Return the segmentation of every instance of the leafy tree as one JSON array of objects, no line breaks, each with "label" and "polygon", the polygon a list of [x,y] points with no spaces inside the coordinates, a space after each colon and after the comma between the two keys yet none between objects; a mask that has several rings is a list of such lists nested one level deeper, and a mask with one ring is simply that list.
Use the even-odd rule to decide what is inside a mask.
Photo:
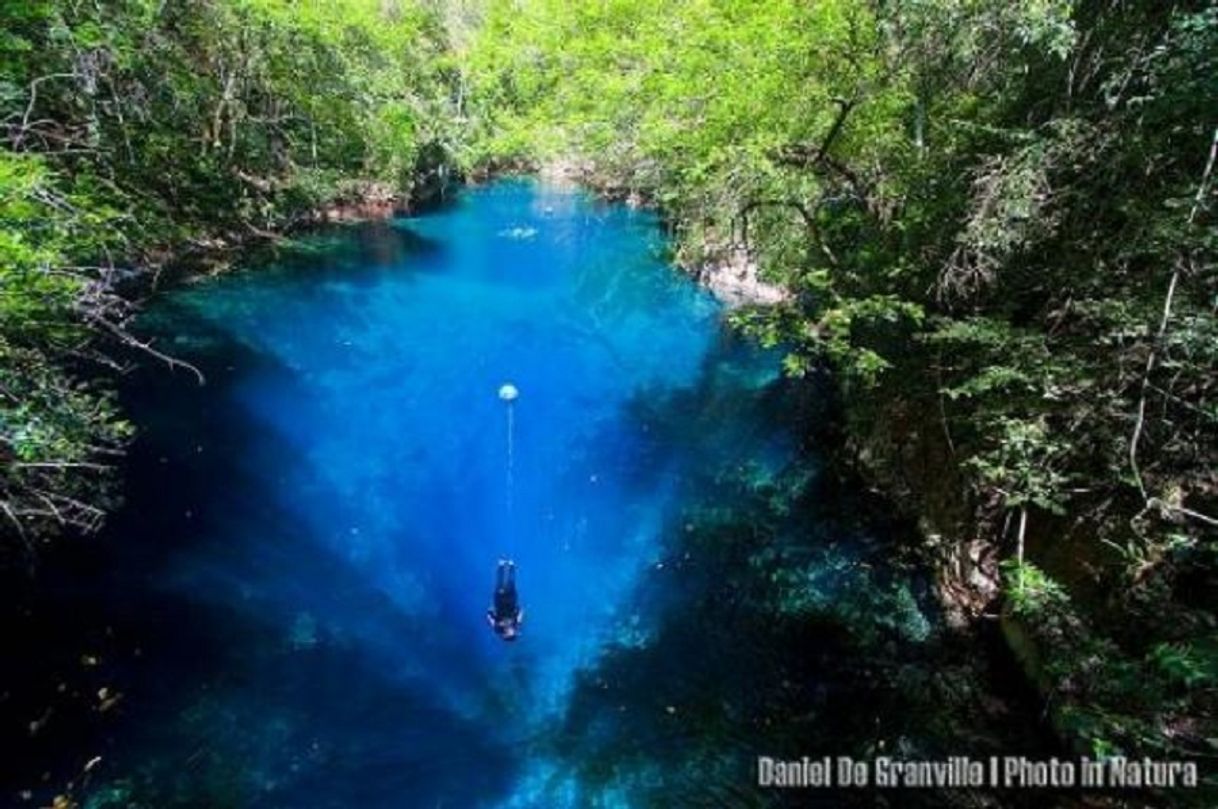
[{"label": "leafy tree", "polygon": [[[1214,118],[1218,92],[1218,11],[1205,3],[997,2],[652,3],[645,0],[566,4],[534,1],[490,4],[463,68],[477,122],[473,159],[499,165],[569,159],[587,181],[610,194],[646,198],[663,207],[677,239],[677,259],[696,269],[733,264],[742,252],[791,293],[786,303],[737,311],[735,323],[767,345],[787,348],[786,370],[797,377],[828,367],[837,381],[851,443],[865,463],[923,518],[926,504],[954,500],[969,520],[932,529],[965,541],[980,533],[996,545],[1014,533],[1014,599],[1027,589],[1058,593],[1057,576],[1115,594],[1109,603],[1072,596],[1059,606],[1090,634],[1114,687],[1077,694],[1095,718],[1078,731],[1113,742],[1126,718],[1142,727],[1156,711],[1206,713],[1204,698],[1189,706],[1136,699],[1118,687],[1146,670],[1147,636],[1169,643],[1154,612],[1172,614],[1178,626],[1203,627],[1216,616],[1175,589],[1182,576],[1209,576],[1218,511],[1215,334]],[[919,480],[901,472],[905,454],[940,458],[946,473]],[[1078,560],[1055,550],[1054,533],[1091,547]],[[1205,745],[1158,738],[1196,753]],[[1071,644],[1047,639],[1061,653]]]},{"label": "leafy tree", "polygon": [[64,525],[91,531],[114,502],[110,472],[130,429],[119,417],[100,371],[125,359],[114,347],[124,345],[181,365],[128,332],[133,304],[115,292],[120,281],[160,267],[168,258],[241,245],[307,222],[325,205],[381,187],[380,195],[410,199],[445,181],[459,128],[450,103],[454,72],[444,32],[434,12],[410,1],[343,0],[326,4],[263,0],[199,3],[121,0],[103,5],[34,0],[6,3],[0,45],[0,309],[0,433],[3,524],[26,547]]}]

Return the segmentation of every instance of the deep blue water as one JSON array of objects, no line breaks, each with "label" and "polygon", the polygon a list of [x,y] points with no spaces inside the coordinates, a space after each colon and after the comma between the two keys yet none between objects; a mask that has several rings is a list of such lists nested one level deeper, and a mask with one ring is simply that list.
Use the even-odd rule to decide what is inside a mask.
[{"label": "deep blue water", "polygon": [[[323,230],[267,261],[157,294],[138,326],[159,348],[198,366],[207,382],[148,361],[123,379],[122,403],[140,431],[125,465],[125,503],[100,536],[58,546],[42,577],[0,626],[17,632],[0,710],[0,804],[44,805],[67,793],[84,809],[327,809],[435,807],[872,806],[876,797],[862,792],[759,791],[754,785],[757,755],[939,758],[1045,751],[1045,739],[1012,674],[972,636],[945,631],[907,525],[831,459],[840,440],[823,386],[779,378],[780,358],[734,337],[718,304],[666,261],[667,242],[654,215],[521,179],[466,190],[442,208],[411,218]],[[526,616],[522,640],[506,645],[484,623],[497,559],[515,558]],[[947,795],[920,790],[899,796],[903,806],[939,807]],[[509,456],[509,410],[497,392],[508,381],[521,391],[512,407]]]},{"label": "deep blue water", "polygon": [[[118,796],[125,777],[142,773],[186,805],[281,807],[585,806],[593,798],[546,744],[560,730],[579,672],[595,668],[604,648],[645,648],[656,629],[640,583],[664,565],[660,538],[681,516],[690,474],[720,465],[778,469],[789,461],[795,445],[785,426],[735,411],[775,380],[776,358],[740,343],[725,329],[719,304],[665,262],[665,241],[654,215],[526,181],[507,181],[464,192],[446,208],[426,215],[328,231],[269,265],[201,282],[159,297],[142,322],[161,348],[200,365],[208,384],[198,388],[188,374],[146,368],[127,396],[142,435],[133,454],[128,506],[108,534],[126,547],[107,586],[153,639],[130,665],[138,690],[107,751]],[[521,641],[505,645],[485,625],[495,563],[503,555],[516,559],[526,619]],[[516,385],[509,483],[507,407],[496,394],[505,381]]]}]

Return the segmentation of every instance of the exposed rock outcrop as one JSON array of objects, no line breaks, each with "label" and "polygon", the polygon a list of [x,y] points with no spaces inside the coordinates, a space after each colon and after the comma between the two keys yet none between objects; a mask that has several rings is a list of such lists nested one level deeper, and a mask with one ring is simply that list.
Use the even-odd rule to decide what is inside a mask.
[{"label": "exposed rock outcrop", "polygon": [[761,279],[759,265],[744,247],[730,247],[713,253],[693,271],[694,276],[729,307],[749,305],[773,305],[791,300],[791,293],[783,287]]}]

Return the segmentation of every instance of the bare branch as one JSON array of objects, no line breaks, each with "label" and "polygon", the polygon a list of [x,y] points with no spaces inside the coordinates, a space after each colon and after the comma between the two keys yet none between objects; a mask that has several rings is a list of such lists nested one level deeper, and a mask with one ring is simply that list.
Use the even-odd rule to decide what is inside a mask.
[{"label": "bare branch", "polygon": [[[1155,368],[1171,316],[1174,299],[1184,260],[1180,260],[1175,263],[1166,294],[1157,331],[1149,352],[1143,374],[1134,429],[1129,442],[1129,464],[1140,493],[1145,500],[1147,495],[1137,458],[1140,439],[1144,431],[1147,401],[1151,375]],[[1193,225],[1207,190],[1218,151],[1218,126],[1213,133],[1207,160],[1187,221],[1187,225]]]},{"label": "bare branch", "polygon": [[37,89],[40,84],[49,80],[61,78],[76,78],[76,73],[55,73],[34,78],[29,84],[29,99],[21,121],[21,131],[13,140],[13,148],[16,149],[20,147],[25,131],[30,127],[30,119],[33,114],[37,99]]},{"label": "bare branch", "polygon": [[206,384],[205,376],[197,367],[190,363],[171,356],[153,348],[150,342],[140,340],[120,326],[100,317],[91,317],[90,322],[100,326],[115,336],[124,344],[148,354],[164,362],[172,369],[180,367],[190,371],[196,376],[199,385],[202,386]]}]

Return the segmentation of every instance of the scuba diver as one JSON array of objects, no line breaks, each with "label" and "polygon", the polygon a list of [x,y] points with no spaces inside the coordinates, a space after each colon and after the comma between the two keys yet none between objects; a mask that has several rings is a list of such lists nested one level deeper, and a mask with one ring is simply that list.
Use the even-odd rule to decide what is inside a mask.
[{"label": "scuba diver", "polygon": [[520,607],[516,590],[515,575],[516,566],[514,561],[502,559],[498,563],[492,607],[486,613],[488,623],[496,634],[505,641],[514,641],[518,639],[525,611]]}]

